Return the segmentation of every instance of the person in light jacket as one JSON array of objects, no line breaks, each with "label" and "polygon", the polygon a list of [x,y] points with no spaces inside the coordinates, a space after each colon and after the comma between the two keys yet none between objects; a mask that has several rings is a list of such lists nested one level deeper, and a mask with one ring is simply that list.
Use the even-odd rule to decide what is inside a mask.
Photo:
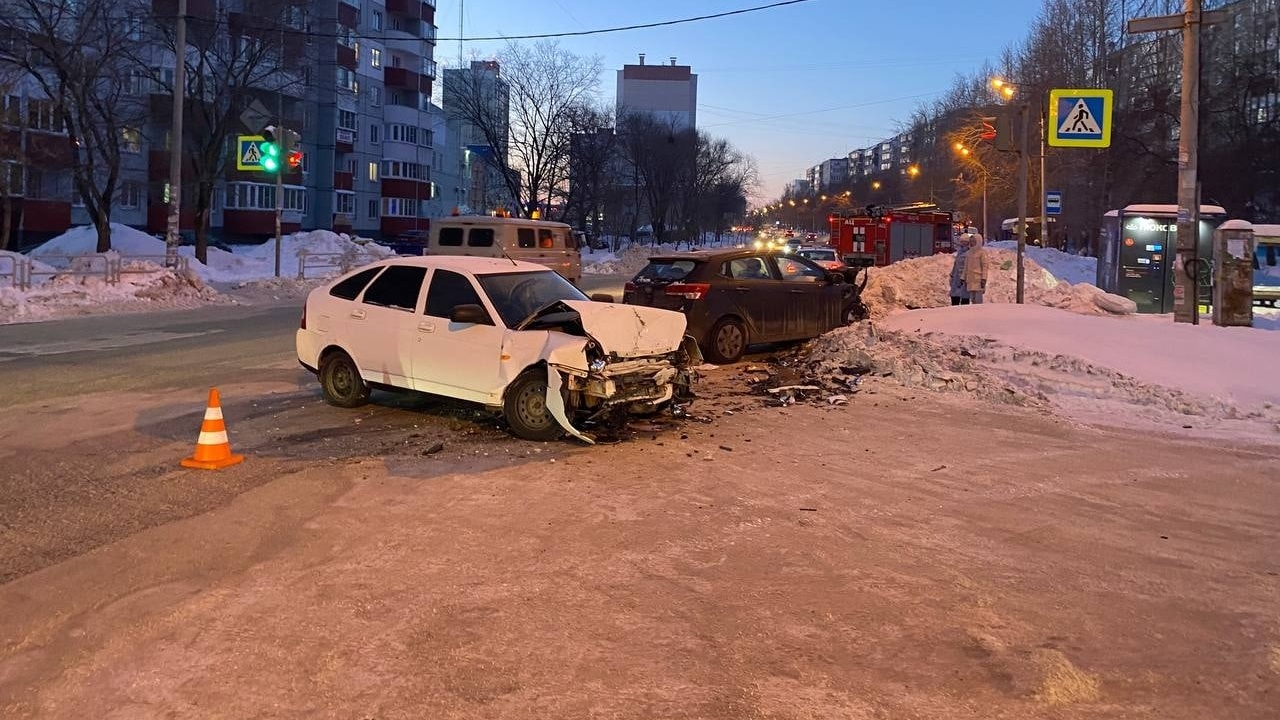
[{"label": "person in light jacket", "polygon": [[971,233],[969,239],[969,249],[965,256],[964,269],[964,284],[972,304],[982,304],[989,275],[989,258],[983,244],[984,240],[980,233]]},{"label": "person in light jacket", "polygon": [[952,270],[950,274],[950,297],[952,306],[968,304],[970,300],[964,284],[964,275],[965,261],[969,248],[969,235],[967,232],[957,238]]}]

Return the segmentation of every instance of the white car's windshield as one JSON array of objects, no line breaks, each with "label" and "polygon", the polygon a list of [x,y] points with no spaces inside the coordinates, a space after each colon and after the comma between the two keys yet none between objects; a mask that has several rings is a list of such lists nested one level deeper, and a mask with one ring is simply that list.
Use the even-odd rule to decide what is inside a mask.
[{"label": "white car's windshield", "polygon": [[589,300],[586,296],[564,278],[553,271],[544,271],[478,275],[477,279],[497,311],[505,326],[512,329],[539,310],[554,302],[561,300]]}]

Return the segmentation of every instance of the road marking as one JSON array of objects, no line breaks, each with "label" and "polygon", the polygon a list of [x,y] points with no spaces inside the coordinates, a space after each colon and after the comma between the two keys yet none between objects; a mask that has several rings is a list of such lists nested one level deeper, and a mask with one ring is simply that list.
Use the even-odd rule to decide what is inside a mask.
[{"label": "road marking", "polygon": [[206,331],[183,333],[160,331],[146,331],[124,334],[119,336],[55,342],[8,348],[0,352],[0,362],[12,361],[25,357],[38,357],[58,355],[80,352],[97,352],[203,336],[223,332],[221,328]]}]

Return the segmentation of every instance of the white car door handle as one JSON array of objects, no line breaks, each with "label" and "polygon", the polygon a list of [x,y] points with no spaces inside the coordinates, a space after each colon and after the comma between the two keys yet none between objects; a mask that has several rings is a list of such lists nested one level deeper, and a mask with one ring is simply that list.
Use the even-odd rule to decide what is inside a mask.
[{"label": "white car door handle", "polygon": [[355,310],[350,313],[350,317],[358,320],[362,320],[366,318],[366,312],[363,310]]},{"label": "white car door handle", "polygon": [[426,333],[433,333],[435,327],[434,323],[427,322],[423,322],[418,324],[418,331]]}]

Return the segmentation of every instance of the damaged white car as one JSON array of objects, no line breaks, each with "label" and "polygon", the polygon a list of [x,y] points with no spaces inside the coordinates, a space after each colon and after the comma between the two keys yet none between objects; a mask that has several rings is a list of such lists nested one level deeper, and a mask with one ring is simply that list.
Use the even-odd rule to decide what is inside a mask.
[{"label": "damaged white car", "polygon": [[295,343],[300,364],[318,375],[325,401],[340,407],[355,407],[367,402],[371,388],[414,390],[479,403],[501,413],[516,436],[533,440],[552,440],[566,433],[593,443],[584,426],[618,420],[632,414],[650,414],[691,395],[692,368],[703,362],[695,341],[686,335],[685,315],[667,310],[592,301],[561,276],[541,265],[481,257],[430,256],[395,258],[363,267],[309,293]]}]

